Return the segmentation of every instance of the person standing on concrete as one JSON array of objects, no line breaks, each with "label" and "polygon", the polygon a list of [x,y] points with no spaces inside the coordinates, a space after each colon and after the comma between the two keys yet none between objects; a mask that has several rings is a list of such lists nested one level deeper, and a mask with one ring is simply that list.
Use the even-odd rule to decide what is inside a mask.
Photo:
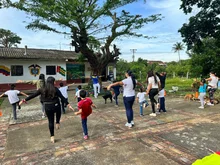
[{"label": "person standing on concrete", "polygon": [[80,90],[79,95],[80,93],[81,100],[82,101],[78,102],[78,112],[75,112],[75,115],[81,115],[82,125],[84,135],[84,139],[87,140],[89,136],[88,135],[87,120],[88,116],[92,113],[92,109],[91,107],[97,108],[96,107],[95,103],[94,105],[91,99],[87,97],[86,96],[86,91],[84,90]]},{"label": "person standing on concrete", "polygon": [[[60,88],[59,89],[62,94],[65,98],[68,103],[68,91],[67,91],[69,86],[75,85],[74,84],[74,83],[66,85],[65,87],[64,85],[62,82],[58,85],[60,85]],[[65,114],[65,107],[66,107],[65,103],[61,100],[61,105],[63,114]]]},{"label": "person standing on concrete", "polygon": [[147,80],[148,84],[146,92],[147,96],[148,94],[151,102],[152,110],[152,114],[151,112],[150,116],[154,116],[155,118],[156,114],[155,109],[155,104],[159,107],[158,103],[155,99],[154,97],[158,94],[159,90],[160,83],[160,79],[154,74],[152,70],[148,72],[148,75]]},{"label": "person standing on concrete", "polygon": [[24,93],[17,90],[15,90],[15,85],[13,84],[11,84],[10,90],[7,91],[0,95],[0,98],[4,96],[5,95],[9,96],[8,97],[8,99],[11,105],[12,105],[13,121],[14,125],[16,123],[17,119],[16,106],[18,106],[18,109],[22,109],[21,108],[19,104],[19,99],[18,94],[21,94],[27,97],[28,97],[28,95]]},{"label": "person standing on concrete", "polygon": [[94,93],[94,97],[97,98],[97,97],[100,92],[100,87],[99,80],[99,76],[98,76],[95,74],[92,76],[91,77],[93,84]]},{"label": "person standing on concrete", "polygon": [[159,77],[161,86],[160,85],[160,89],[158,95],[158,101],[157,108],[159,112],[158,112],[159,114],[162,109],[164,113],[165,111],[166,113],[165,102],[165,88],[164,90],[165,86],[166,76],[166,72],[161,72],[160,75],[157,71],[156,74],[158,77]]},{"label": "person standing on concrete", "polygon": [[207,105],[214,106],[213,99],[214,101],[214,94],[217,89],[218,77],[217,78],[215,74],[212,70],[210,73],[210,77],[205,80],[208,81],[208,91],[209,95],[210,103],[207,103]]},{"label": "person standing on concrete", "polygon": [[77,97],[77,102],[80,102],[81,101],[80,92],[82,87],[80,86],[82,85],[78,85],[77,89],[78,89],[75,94],[75,100]]},{"label": "person standing on concrete", "polygon": [[[44,87],[45,85],[45,75],[44,74],[40,74],[39,77],[39,79],[37,80],[33,80],[27,81],[19,80],[15,83],[26,83],[36,85],[36,88],[37,90]],[[45,111],[43,103],[40,101],[41,105],[42,114],[42,118],[45,118]],[[40,97],[39,98],[41,101]]]},{"label": "person standing on concrete", "polygon": [[59,98],[66,104],[68,108],[74,111],[74,110],[72,107],[61,93],[59,89],[58,88],[54,86],[55,82],[55,78],[53,77],[48,77],[44,88],[42,88],[38,89],[35,93],[26,98],[21,101],[20,101],[19,105],[36,97],[40,95],[41,101],[44,105],[45,109],[45,112],[47,116],[49,124],[49,128],[51,137],[51,142],[53,143],[55,142],[54,135],[54,113],[56,113],[56,129],[59,129],[60,127],[61,109],[60,102]]},{"label": "person standing on concrete", "polygon": [[125,73],[126,79],[123,80],[109,85],[107,88],[109,90],[114,86],[119,86],[117,85],[123,86],[123,98],[124,104],[126,111],[127,121],[128,122],[124,125],[130,128],[132,128],[133,125],[134,127],[133,114],[133,106],[135,99],[135,89],[137,82],[133,74],[132,75],[132,71],[129,70]]},{"label": "person standing on concrete", "polygon": [[[113,98],[114,101],[115,99],[115,103],[116,105],[114,106],[118,107],[118,97],[120,93],[120,90],[121,86],[119,85],[114,86],[110,87],[114,90],[114,94],[112,98]],[[116,81],[113,81],[114,84]]]}]

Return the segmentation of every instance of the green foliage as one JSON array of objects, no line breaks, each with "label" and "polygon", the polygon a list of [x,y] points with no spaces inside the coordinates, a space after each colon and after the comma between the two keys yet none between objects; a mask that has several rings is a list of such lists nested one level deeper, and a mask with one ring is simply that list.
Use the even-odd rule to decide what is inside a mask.
[{"label": "green foliage", "polygon": [[4,100],[4,98],[0,98],[0,107],[1,105]]},{"label": "green foliage", "polygon": [[[126,5],[140,1],[142,0],[105,0],[101,3],[97,0],[76,0],[72,1],[66,0],[49,0],[45,1],[39,0],[34,0],[14,2],[8,1],[10,6],[26,12],[28,15],[34,16],[32,22],[27,25],[27,29],[52,31],[52,32],[69,34],[72,40],[72,46],[74,46],[77,53],[81,52],[85,58],[87,58],[93,72],[97,74],[101,73],[103,68],[107,66],[109,62],[113,62],[117,61],[120,54],[119,49],[113,44],[113,50],[110,48],[114,40],[123,36],[127,36],[151,38],[142,34],[137,33],[139,28],[140,29],[151,22],[153,23],[161,19],[161,15],[159,14],[149,16],[145,18],[140,15],[133,15],[121,9]],[[54,26],[54,23],[64,28],[68,29],[69,32],[64,32]],[[103,21],[104,18],[110,21]],[[102,43],[102,47],[100,47],[100,43]]]},{"label": "green foliage", "polygon": [[[208,38],[203,40],[203,44],[200,49],[199,50],[196,46],[193,50],[192,48],[191,59],[192,60],[191,64],[194,72],[193,73],[205,77],[211,72],[209,71],[214,71],[219,77],[220,71],[220,49],[218,45],[219,44],[217,40],[213,39],[208,39]],[[201,71],[200,72],[200,73],[197,72]]]},{"label": "green foliage", "polygon": [[173,45],[172,49],[174,52],[178,52],[179,60],[180,63],[180,51],[184,49],[184,45],[182,43],[178,42],[177,43]]},{"label": "green foliage", "polygon": [[195,45],[200,46],[202,45],[202,42],[204,38],[210,37],[219,40],[220,38],[220,23],[219,25],[220,19],[219,17],[220,13],[220,9],[219,0],[181,0],[182,2],[181,7],[180,7],[184,12],[185,14],[189,14],[193,12],[193,10],[196,10],[197,14],[194,14],[196,15],[190,17],[189,22],[190,23],[184,23],[182,27],[179,31],[184,39],[182,40],[187,44],[188,50],[192,49]]},{"label": "green foliage", "polygon": [[21,43],[20,42],[22,39],[14,33],[9,30],[1,29],[0,27],[0,45],[5,46],[3,47],[7,47],[18,46],[16,45]]}]

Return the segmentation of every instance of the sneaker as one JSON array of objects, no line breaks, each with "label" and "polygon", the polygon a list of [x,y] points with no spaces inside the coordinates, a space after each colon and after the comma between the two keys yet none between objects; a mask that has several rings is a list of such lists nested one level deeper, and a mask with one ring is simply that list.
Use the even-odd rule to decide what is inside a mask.
[{"label": "sneaker", "polygon": [[209,102],[210,103],[206,103],[208,104],[206,105],[213,106],[215,105]]},{"label": "sneaker", "polygon": [[154,116],[155,118],[156,114],[157,113],[152,113],[148,115],[153,116]]},{"label": "sneaker", "polygon": [[131,121],[132,126],[134,126],[134,121]]},{"label": "sneaker", "polygon": [[201,106],[197,108],[204,109],[204,106]]},{"label": "sneaker", "polygon": [[156,111],[156,114],[160,114],[159,110],[157,113]]},{"label": "sneaker", "polygon": [[42,115],[42,118],[45,118],[45,115]]},{"label": "sneaker", "polygon": [[120,107],[117,105],[115,105],[115,107]]},{"label": "sneaker", "polygon": [[132,128],[132,124],[131,123],[127,123],[124,125],[130,128]]},{"label": "sneaker", "polygon": [[141,114],[140,113],[140,117],[143,117],[145,115]]},{"label": "sneaker", "polygon": [[84,135],[84,139],[87,140],[88,139],[88,135]]}]

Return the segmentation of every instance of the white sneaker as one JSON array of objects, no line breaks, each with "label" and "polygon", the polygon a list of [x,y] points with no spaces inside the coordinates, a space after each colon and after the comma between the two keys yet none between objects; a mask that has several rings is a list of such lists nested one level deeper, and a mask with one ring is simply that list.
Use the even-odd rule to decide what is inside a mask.
[{"label": "white sneaker", "polygon": [[131,121],[132,126],[134,126],[134,121]]},{"label": "white sneaker", "polygon": [[215,105],[209,102],[210,103],[206,103],[208,104],[206,105],[213,106]]},{"label": "white sneaker", "polygon": [[204,106],[201,106],[197,108],[204,109]]},{"label": "white sneaker", "polygon": [[156,111],[156,114],[160,114],[159,110],[157,113]]},{"label": "white sneaker", "polygon": [[155,118],[156,114],[157,113],[152,113],[148,115],[153,116],[154,116]]},{"label": "white sneaker", "polygon": [[132,124],[131,123],[127,123],[124,125],[130,128],[132,127]]}]

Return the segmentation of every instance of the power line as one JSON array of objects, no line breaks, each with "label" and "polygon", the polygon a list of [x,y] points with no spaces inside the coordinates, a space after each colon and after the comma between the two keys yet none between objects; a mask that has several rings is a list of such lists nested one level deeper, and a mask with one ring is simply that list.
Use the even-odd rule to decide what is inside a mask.
[{"label": "power line", "polygon": [[129,49],[132,51],[133,54],[132,57],[134,63],[135,56],[134,53],[138,50],[136,49]]}]

